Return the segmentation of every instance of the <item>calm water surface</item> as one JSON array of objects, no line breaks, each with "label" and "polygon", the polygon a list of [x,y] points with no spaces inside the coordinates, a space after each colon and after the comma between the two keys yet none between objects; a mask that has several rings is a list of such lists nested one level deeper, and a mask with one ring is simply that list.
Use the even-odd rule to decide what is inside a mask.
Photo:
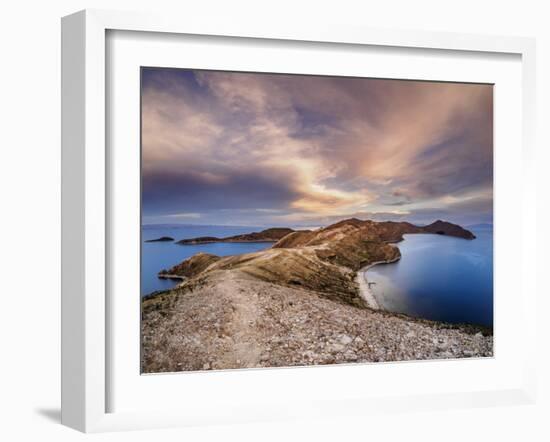
[{"label": "calm water surface", "polygon": [[[155,225],[144,225],[142,230],[141,277],[141,295],[143,296],[158,290],[166,290],[175,286],[179,281],[158,278],[157,275],[160,270],[169,268],[175,265],[199,252],[203,252],[223,256],[253,252],[271,247],[272,243],[219,243],[199,245],[180,245],[175,243],[180,239],[207,236],[223,237],[263,230],[266,227],[217,226]],[[174,242],[157,242],[147,243],[146,240],[159,238],[163,236],[169,236],[174,238]]]},{"label": "calm water surface", "polygon": [[415,234],[405,235],[405,240],[397,244],[402,254],[401,260],[392,264],[378,265],[368,270],[366,275],[369,282],[374,282],[371,289],[378,302],[384,309],[423,318],[456,323],[461,322],[493,326],[493,231],[491,227],[469,228],[477,237],[474,241],[438,235]]}]

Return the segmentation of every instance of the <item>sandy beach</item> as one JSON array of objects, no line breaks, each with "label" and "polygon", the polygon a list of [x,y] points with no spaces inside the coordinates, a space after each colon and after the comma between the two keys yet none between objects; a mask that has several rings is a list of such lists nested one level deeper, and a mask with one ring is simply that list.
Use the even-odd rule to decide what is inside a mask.
[{"label": "sandy beach", "polygon": [[356,281],[359,286],[359,293],[361,297],[365,300],[370,308],[376,310],[380,310],[381,306],[376,299],[373,292],[370,290],[368,281],[366,276],[366,272],[371,268],[376,265],[383,264],[388,264],[396,262],[402,257],[400,256],[394,259],[378,261],[372,263],[364,267],[357,272]]}]

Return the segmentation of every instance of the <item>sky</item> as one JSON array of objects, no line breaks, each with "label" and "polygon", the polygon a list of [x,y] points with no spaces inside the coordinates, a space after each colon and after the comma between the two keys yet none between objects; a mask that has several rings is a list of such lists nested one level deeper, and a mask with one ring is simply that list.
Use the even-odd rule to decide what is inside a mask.
[{"label": "sky", "polygon": [[142,67],[142,223],[263,226],[323,226],[348,217],[379,220],[406,220],[419,225],[441,219],[465,225],[492,222],[493,188],[493,85],[360,78],[207,71]]}]

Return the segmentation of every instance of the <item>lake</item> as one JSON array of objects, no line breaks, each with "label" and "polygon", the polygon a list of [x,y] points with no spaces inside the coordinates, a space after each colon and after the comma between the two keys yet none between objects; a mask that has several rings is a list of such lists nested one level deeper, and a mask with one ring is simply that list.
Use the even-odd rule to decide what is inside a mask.
[{"label": "lake", "polygon": [[[160,279],[156,276],[160,270],[169,268],[199,252],[211,253],[220,256],[234,255],[253,252],[271,247],[273,243],[218,243],[198,245],[180,245],[175,243],[181,239],[208,236],[224,237],[264,230],[266,227],[232,226],[200,226],[178,225],[143,225],[142,230],[141,275],[141,295],[143,296],[159,290],[168,290],[180,282],[176,280]],[[163,236],[169,236],[174,238],[175,242],[145,242],[146,240],[159,238]]]},{"label": "lake", "polygon": [[455,323],[468,323],[493,326],[493,227],[482,226],[469,229],[478,237],[473,240],[468,240],[446,236],[425,234],[412,234],[404,235],[405,239],[397,244],[403,257],[396,263],[377,265],[366,271],[367,280],[376,284],[371,285],[371,290],[378,303],[383,309],[422,318]]}]

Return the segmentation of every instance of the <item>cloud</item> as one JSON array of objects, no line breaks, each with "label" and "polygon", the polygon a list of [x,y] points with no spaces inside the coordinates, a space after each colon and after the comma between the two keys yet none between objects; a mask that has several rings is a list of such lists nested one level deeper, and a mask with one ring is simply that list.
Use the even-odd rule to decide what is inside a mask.
[{"label": "cloud", "polygon": [[[243,210],[254,209],[275,210],[295,220],[344,216],[354,213],[391,213],[396,207],[409,214],[432,207],[442,210],[467,199],[472,192],[484,192],[492,196],[492,86],[484,85],[328,77],[150,69],[144,71],[142,100],[143,210],[152,216],[167,213],[208,213],[223,209]],[[275,220],[276,213],[256,211],[259,220],[271,215]],[[491,208],[491,201],[485,201],[486,206],[475,210]]]},{"label": "cloud", "polygon": [[200,213],[177,213],[175,214],[171,214],[165,215],[170,218],[190,219],[197,219],[201,217]]}]

